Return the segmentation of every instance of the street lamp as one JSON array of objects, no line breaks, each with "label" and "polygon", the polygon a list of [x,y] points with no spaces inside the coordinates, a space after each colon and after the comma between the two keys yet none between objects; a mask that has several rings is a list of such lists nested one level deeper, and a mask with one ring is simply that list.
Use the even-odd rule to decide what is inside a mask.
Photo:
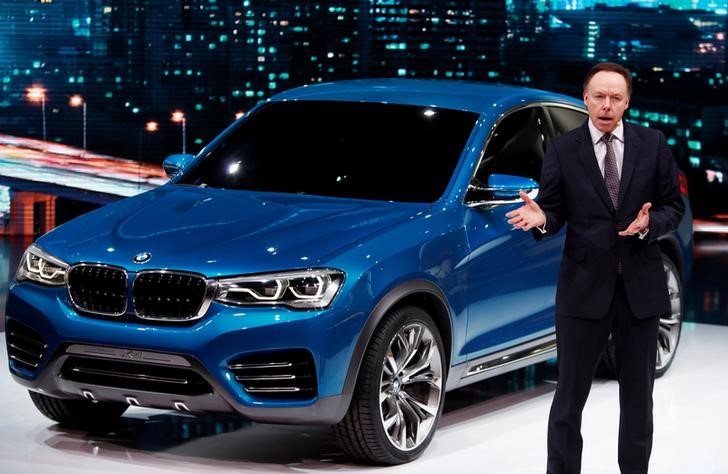
[{"label": "street lamp", "polygon": [[145,131],[151,133],[157,132],[159,128],[158,127],[158,122],[154,121],[148,121],[143,128],[139,128],[138,141],[138,159],[140,163],[142,159],[142,155],[143,133]]},{"label": "street lamp", "polygon": [[172,113],[171,120],[174,122],[180,123],[181,121],[182,127],[182,154],[186,154],[186,119],[185,114],[181,111],[177,110]]},{"label": "street lamp", "polygon": [[42,120],[43,140],[45,141],[47,138],[46,115],[45,109],[46,93],[46,89],[39,85],[33,85],[27,89],[27,97],[30,102],[41,102],[42,108]]},{"label": "street lamp", "polygon": [[87,147],[87,104],[83,97],[77,94],[70,98],[69,105],[73,107],[77,107],[82,106],[83,114],[83,150],[85,151]]},{"label": "street lamp", "polygon": [[138,190],[141,190],[141,180],[142,158],[142,149],[143,135],[144,131],[151,133],[158,132],[158,122],[154,121],[148,121],[143,128],[139,128],[138,138],[139,136],[138,143]]}]

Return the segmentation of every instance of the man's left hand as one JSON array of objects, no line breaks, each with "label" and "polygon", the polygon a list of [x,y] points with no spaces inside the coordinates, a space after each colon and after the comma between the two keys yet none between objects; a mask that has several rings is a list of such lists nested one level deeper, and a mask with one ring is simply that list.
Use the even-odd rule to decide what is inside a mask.
[{"label": "man's left hand", "polygon": [[636,218],[630,224],[625,230],[618,232],[618,236],[631,236],[643,232],[649,228],[649,210],[651,207],[651,203],[648,202],[643,205]]}]

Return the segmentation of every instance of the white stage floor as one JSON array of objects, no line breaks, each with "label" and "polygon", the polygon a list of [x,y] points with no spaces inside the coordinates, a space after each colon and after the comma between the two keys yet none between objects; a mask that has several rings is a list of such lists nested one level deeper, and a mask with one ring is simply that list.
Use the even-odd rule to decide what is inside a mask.
[{"label": "white stage floor", "polygon": [[[449,393],[444,416],[432,444],[420,459],[411,464],[389,468],[362,466],[350,462],[337,450],[331,431],[325,427],[298,427],[253,424],[233,418],[207,417],[196,418],[168,412],[131,407],[114,433],[93,434],[63,430],[37,412],[23,388],[12,381],[8,372],[4,334],[0,338],[0,390],[4,394],[0,408],[0,471],[4,473],[181,473],[220,472],[253,473],[372,472],[384,469],[393,473],[461,473],[528,474],[545,472],[546,421],[554,386],[548,379],[554,375],[554,366],[544,364]],[[663,474],[727,474],[728,466],[728,326],[685,323],[677,358],[669,372],[655,383],[655,439],[650,473]],[[616,458],[618,407],[616,382],[596,379],[584,415],[583,427],[584,443],[583,474],[618,473]]]}]

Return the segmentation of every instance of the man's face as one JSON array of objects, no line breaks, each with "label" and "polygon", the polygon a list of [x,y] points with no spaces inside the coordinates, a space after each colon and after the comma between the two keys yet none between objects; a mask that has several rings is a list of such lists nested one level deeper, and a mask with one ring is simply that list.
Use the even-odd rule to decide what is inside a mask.
[{"label": "man's face", "polygon": [[626,81],[621,74],[611,71],[600,71],[592,77],[583,93],[583,98],[592,122],[599,130],[605,133],[613,131],[618,125],[629,104],[629,98]]}]

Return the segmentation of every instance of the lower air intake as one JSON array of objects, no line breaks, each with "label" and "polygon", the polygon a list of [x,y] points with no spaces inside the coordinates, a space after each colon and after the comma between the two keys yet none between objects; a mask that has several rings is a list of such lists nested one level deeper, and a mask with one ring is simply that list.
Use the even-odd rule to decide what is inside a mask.
[{"label": "lower air intake", "polygon": [[39,333],[27,326],[12,319],[8,319],[6,339],[8,354],[11,365],[20,368],[31,371],[35,371],[39,365],[47,348],[47,344]]},{"label": "lower air intake", "polygon": [[159,365],[103,359],[72,356],[66,361],[61,369],[61,377],[66,380],[78,383],[130,390],[192,396],[213,393],[212,388],[203,377],[193,370]]},{"label": "lower air intake", "polygon": [[247,393],[255,397],[272,399],[310,399],[316,397],[317,391],[315,366],[312,354],[308,350],[298,349],[251,355],[236,359],[229,364],[228,368]]}]

